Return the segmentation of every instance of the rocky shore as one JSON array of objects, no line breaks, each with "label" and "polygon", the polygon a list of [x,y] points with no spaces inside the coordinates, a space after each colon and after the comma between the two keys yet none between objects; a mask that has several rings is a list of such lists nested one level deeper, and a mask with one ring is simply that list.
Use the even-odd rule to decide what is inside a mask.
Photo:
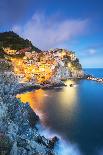
[{"label": "rocky shore", "polygon": [[99,78],[95,77],[92,75],[85,75],[84,78],[88,80],[95,81],[99,83],[103,84],[103,78]]},{"label": "rocky shore", "polygon": [[[3,155],[56,155],[54,149],[55,145],[58,140],[57,136],[50,139],[47,139],[39,134],[39,131],[36,126],[36,123],[40,123],[39,117],[36,114],[30,107],[28,103],[26,104],[21,103],[21,101],[15,97],[16,93],[18,93],[19,90],[23,91],[23,87],[25,91],[25,89],[24,85],[18,83],[18,82],[14,75],[11,73],[9,74],[4,73],[0,74],[0,122],[0,154]],[[41,86],[37,85],[36,87],[37,89]]]}]

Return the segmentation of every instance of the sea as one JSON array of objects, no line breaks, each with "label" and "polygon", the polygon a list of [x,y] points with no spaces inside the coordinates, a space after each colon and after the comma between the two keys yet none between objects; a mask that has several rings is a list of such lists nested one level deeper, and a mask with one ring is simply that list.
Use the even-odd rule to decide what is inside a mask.
[{"label": "sea", "polygon": [[[39,115],[41,122],[46,130],[43,130],[40,132],[48,136],[57,135],[59,136],[61,140],[61,144],[56,147],[56,151],[59,152],[58,155],[103,155],[103,84],[94,81],[84,80],[67,80],[69,81],[64,81],[67,86],[59,89],[46,90],[42,90],[42,89],[21,94],[18,95],[21,101],[25,103],[28,102],[34,111]],[[88,74],[90,74],[96,77],[103,77],[103,69],[95,68],[97,69],[84,69],[84,71]],[[73,86],[69,85],[73,84]]]}]

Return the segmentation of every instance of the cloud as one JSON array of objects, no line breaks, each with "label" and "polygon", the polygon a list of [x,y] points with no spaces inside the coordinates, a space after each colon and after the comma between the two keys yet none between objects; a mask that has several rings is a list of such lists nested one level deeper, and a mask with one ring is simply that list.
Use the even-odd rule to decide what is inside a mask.
[{"label": "cloud", "polygon": [[32,6],[33,0],[1,0],[0,3],[0,27],[5,27],[5,26],[14,24],[19,22],[23,20],[26,16],[30,10],[31,6]]},{"label": "cloud", "polygon": [[91,55],[95,55],[96,54],[96,50],[94,49],[88,49],[88,53]]},{"label": "cloud", "polygon": [[103,54],[102,50],[103,52],[103,48],[102,44],[95,44],[95,47],[94,45],[84,48],[83,48],[79,50],[78,55],[81,61],[82,66],[85,68],[88,68],[86,67],[91,68],[103,68]]},{"label": "cloud", "polygon": [[84,69],[85,68],[103,68],[103,58],[100,54],[100,56],[94,55],[96,56],[90,57],[91,56],[86,57],[82,57],[81,62],[81,63]]},{"label": "cloud", "polygon": [[78,55],[81,57],[87,57],[87,58],[91,56],[93,57],[94,56],[102,56],[103,58],[103,43],[99,43],[95,42],[91,44],[91,43],[90,41],[90,45],[83,48],[80,48],[78,52]]},{"label": "cloud", "polygon": [[32,18],[23,26],[15,25],[12,29],[16,32],[21,35],[25,38],[27,38],[31,40],[35,46],[36,46],[42,49],[47,49],[52,48],[64,43],[65,41],[69,41],[73,39],[73,38],[84,34],[87,28],[88,20],[86,19],[82,20],[78,19],[71,19],[59,20],[52,17],[48,17],[44,15],[46,14],[35,13]]},{"label": "cloud", "polygon": [[86,58],[90,57],[93,57],[97,55],[97,49],[93,48],[87,48],[89,49],[80,50],[79,52],[79,56],[82,57],[88,57]]}]

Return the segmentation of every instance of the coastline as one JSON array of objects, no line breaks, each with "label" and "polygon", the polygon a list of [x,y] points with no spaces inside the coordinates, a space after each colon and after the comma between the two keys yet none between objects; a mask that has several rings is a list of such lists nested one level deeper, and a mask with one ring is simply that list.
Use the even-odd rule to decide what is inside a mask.
[{"label": "coastline", "polygon": [[40,122],[39,118],[36,114],[30,107],[28,103],[26,104],[21,103],[19,99],[16,98],[15,93],[16,93],[15,90],[19,85],[16,79],[12,74],[7,76],[6,74],[2,74],[1,76],[0,74],[0,87],[2,88],[0,91],[0,125],[1,123],[0,132],[0,152],[5,154],[7,153],[11,155],[14,155],[25,154],[29,152],[29,154],[37,154],[44,155],[48,154],[53,155],[55,154],[54,149],[54,147],[58,139],[56,136],[50,139],[45,138],[45,137],[40,135],[36,125],[37,122]]},{"label": "coastline", "polygon": [[[7,73],[3,71],[0,75],[0,88],[1,86],[0,95],[0,125],[1,123],[0,132],[0,140],[1,146],[0,151],[5,153],[9,152],[10,155],[18,155],[21,153],[24,154],[29,152],[30,155],[34,153],[42,155],[56,155],[55,151],[55,147],[58,140],[57,136],[53,136],[55,137],[49,139],[44,136],[41,136],[38,129],[35,125],[39,122],[40,124],[40,118],[36,114],[31,108],[28,103],[24,104],[18,99],[16,97],[17,94],[29,91],[40,89],[55,89],[67,86],[62,82],[57,83],[50,85],[52,84],[43,84],[23,83],[19,83],[17,79],[12,72]],[[83,79],[87,79],[84,77],[82,78],[76,78],[77,81],[78,80]],[[69,78],[74,80],[75,78]],[[14,154],[14,153],[16,149],[16,153]]]}]

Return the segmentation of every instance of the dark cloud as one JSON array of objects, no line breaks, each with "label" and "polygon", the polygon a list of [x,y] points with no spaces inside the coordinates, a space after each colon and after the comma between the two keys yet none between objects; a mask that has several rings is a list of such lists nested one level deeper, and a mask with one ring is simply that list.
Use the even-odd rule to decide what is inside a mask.
[{"label": "dark cloud", "polygon": [[33,0],[1,0],[0,3],[0,26],[3,26],[7,24],[15,24],[22,21],[24,19],[25,21],[27,14],[28,16],[28,12],[29,12],[31,7],[33,4]]}]

